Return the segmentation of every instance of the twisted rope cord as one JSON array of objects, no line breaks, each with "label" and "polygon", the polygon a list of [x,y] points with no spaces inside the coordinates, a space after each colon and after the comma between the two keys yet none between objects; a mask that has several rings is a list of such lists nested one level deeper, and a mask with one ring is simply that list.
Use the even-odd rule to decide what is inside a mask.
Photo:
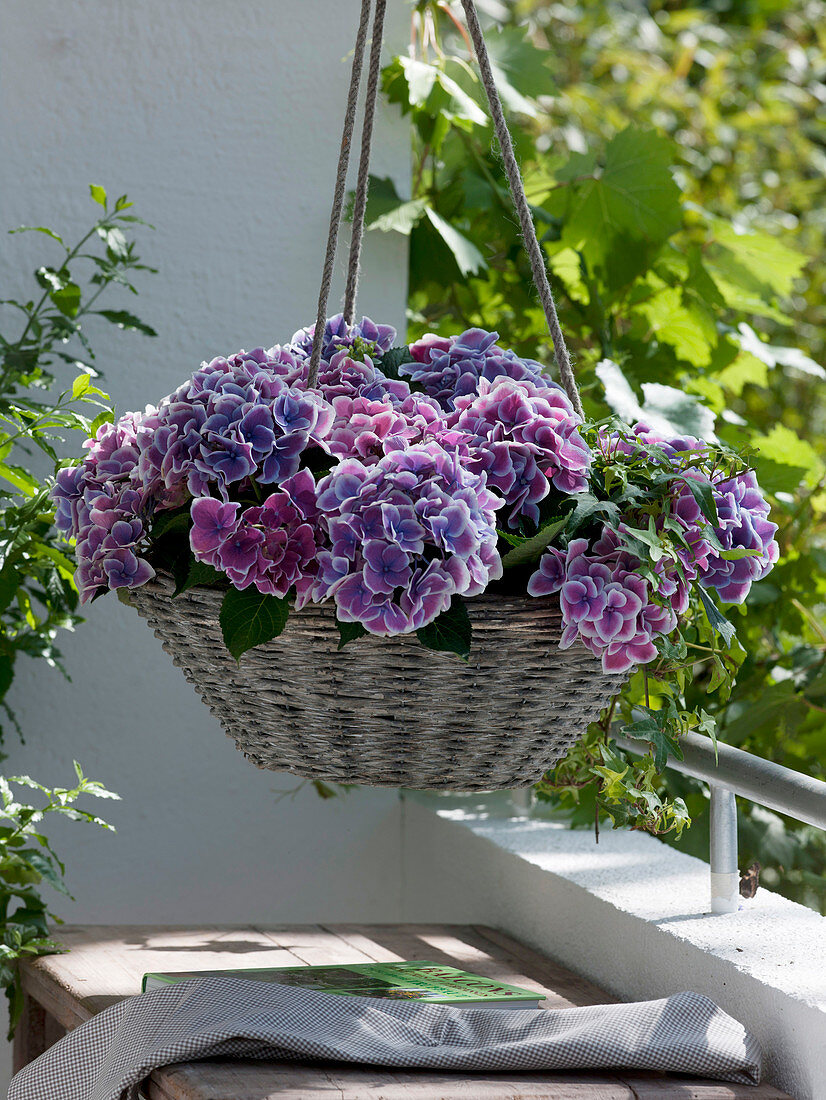
[{"label": "twisted rope cord", "polygon": [[368,63],[368,79],[366,91],[359,170],[355,195],[350,250],[343,312],[344,320],[349,324],[353,323],[359,282],[361,255],[369,182],[369,169],[380,72],[380,58],[382,45],[386,0],[376,0],[371,47]]},{"label": "twisted rope cord", "polygon": [[348,97],[346,107],[325,258],[319,295],[316,321],[308,375],[308,389],[316,386],[321,356],[321,349],[334,267],[335,256],[342,210],[353,130],[371,5],[371,0],[362,0],[360,18],[355,44]]},{"label": "twisted rope cord", "polygon": [[537,236],[499,95],[496,86],[485,41],[473,0],[462,0],[469,32],[473,43],[482,80],[487,96],[503,163],[529,258],[534,282],[545,314],[554,349],[556,363],[563,386],[575,410],[582,416],[583,411],[567,347],[561,328],[544,260]]}]

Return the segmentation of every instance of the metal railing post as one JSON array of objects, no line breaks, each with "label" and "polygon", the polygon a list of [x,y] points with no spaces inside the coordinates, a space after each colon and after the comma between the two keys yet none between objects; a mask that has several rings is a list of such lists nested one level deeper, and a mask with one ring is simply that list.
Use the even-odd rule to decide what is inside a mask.
[{"label": "metal railing post", "polygon": [[710,783],[710,888],[712,913],[728,913],[737,911],[740,904],[738,858],[738,828],[736,798],[734,792],[728,788],[715,783]]}]

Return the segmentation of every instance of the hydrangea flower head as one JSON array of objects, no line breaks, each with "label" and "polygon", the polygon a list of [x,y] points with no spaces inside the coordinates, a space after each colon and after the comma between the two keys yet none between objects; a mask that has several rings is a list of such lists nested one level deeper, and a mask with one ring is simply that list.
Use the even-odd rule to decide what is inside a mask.
[{"label": "hydrangea flower head", "polygon": [[[392,347],[397,331],[391,326],[374,323],[370,318],[364,317],[358,322],[348,325],[341,313],[326,320],[321,347],[321,359],[329,362],[334,355],[343,349],[347,351],[353,350],[381,355]],[[312,350],[315,328],[314,324],[297,331],[292,337],[289,347],[305,359],[309,359]]]},{"label": "hydrangea flower head", "polygon": [[550,491],[551,484],[562,493],[571,494],[585,491],[592,453],[579,432],[581,422],[564,393],[558,388],[541,387],[530,381],[494,380],[481,379],[476,395],[455,398],[455,410],[448,418],[448,424],[463,436],[469,451],[471,469],[486,473],[490,485],[502,494],[508,506],[508,523],[515,528],[522,516],[538,522],[539,512],[538,504]]},{"label": "hydrangea flower head", "polygon": [[543,375],[541,365],[532,359],[520,359],[510,348],[506,350],[497,345],[498,333],[472,328],[457,336],[441,337],[430,333],[409,346],[414,362],[401,365],[398,372],[407,376],[445,409],[453,410],[456,398],[476,394],[480,380],[492,381],[502,378],[529,380],[541,388],[558,389],[555,383]]},{"label": "hydrangea flower head", "polygon": [[634,569],[636,564],[615,538],[609,539],[601,546],[590,547],[587,538],[572,539],[565,552],[549,547],[528,583],[529,595],[546,596],[558,593],[564,628],[560,644],[564,650],[579,641],[601,660],[605,673],[626,673],[638,664],[646,664],[656,656],[655,636],[673,631],[678,617],[672,608],[655,602],[646,582]]},{"label": "hydrangea flower head", "polygon": [[371,633],[389,635],[420,629],[448,607],[453,595],[472,595],[484,590],[489,581],[501,575],[501,560],[496,549],[495,512],[502,501],[487,488],[484,477],[467,470],[457,454],[432,441],[390,451],[370,465],[353,458],[344,459],[317,486],[321,525],[327,537],[312,598],[334,598],[340,621],[358,621]]}]

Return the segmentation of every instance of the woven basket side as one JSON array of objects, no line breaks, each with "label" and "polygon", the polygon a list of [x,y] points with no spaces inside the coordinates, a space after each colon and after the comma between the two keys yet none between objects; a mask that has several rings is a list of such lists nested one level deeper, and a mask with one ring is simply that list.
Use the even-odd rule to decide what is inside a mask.
[{"label": "woven basket side", "polygon": [[486,596],[467,601],[474,632],[470,662],[423,648],[414,635],[383,639],[367,635],[339,651],[332,607],[313,605],[292,614],[283,635],[246,653],[237,664],[225,648],[218,621],[222,592],[195,588],[172,600],[172,580],[161,575],[128,597],[245,756],[257,766],[335,782],[432,789],[484,790],[530,786],[560,759],[623,684],[625,676],[605,676],[598,661],[579,644],[564,652],[557,648],[563,625],[556,601]]}]

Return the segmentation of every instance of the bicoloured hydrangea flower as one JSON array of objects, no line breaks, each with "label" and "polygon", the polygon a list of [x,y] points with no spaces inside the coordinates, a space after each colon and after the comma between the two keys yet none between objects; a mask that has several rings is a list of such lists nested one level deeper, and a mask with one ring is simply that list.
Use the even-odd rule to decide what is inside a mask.
[{"label": "bicoloured hydrangea flower", "polygon": [[729,480],[714,483],[714,493],[718,519],[714,532],[724,551],[751,550],[749,555],[732,560],[725,559],[717,549],[713,548],[700,575],[700,581],[705,587],[715,589],[724,602],[742,603],[750,591],[751,585],[769,572],[779,556],[779,547],[774,537],[778,526],[769,520],[769,507],[762,495],[753,472],[749,470]]},{"label": "bicoloured hydrangea flower", "polygon": [[558,594],[564,625],[560,648],[568,648],[578,640],[600,659],[606,672],[622,673],[654,659],[658,653],[653,639],[674,630],[678,616],[671,607],[654,601],[647,583],[634,568],[634,559],[614,541],[589,551],[588,540],[581,538],[570,541],[564,553],[554,547],[547,550],[528,583],[528,594],[535,596]]},{"label": "bicoloured hydrangea flower", "polygon": [[320,552],[318,573],[312,592],[304,597],[319,600],[334,598],[340,621],[361,623],[371,634],[392,635],[422,628],[448,608],[453,595],[474,595],[484,590],[489,581],[501,575],[502,567],[496,544],[495,512],[502,500],[487,489],[484,476],[472,473],[461,464],[458,454],[432,441],[389,452],[372,465],[350,458],[343,460],[317,486],[321,526],[327,533],[326,548]]},{"label": "bicoloured hydrangea flower", "polygon": [[[321,347],[321,359],[329,362],[335,354],[343,349],[347,351],[366,352],[374,358],[389,350],[392,346],[396,336],[396,330],[391,326],[374,323],[370,318],[364,317],[359,322],[348,325],[342,314],[337,314],[326,321]],[[314,324],[297,331],[293,336],[289,346],[305,359],[310,358],[315,330]]]},{"label": "bicoloured hydrangea flower", "polygon": [[[723,471],[712,477],[711,484],[718,522],[712,525],[704,515],[687,481],[700,476],[687,465],[693,455],[707,446],[702,440],[689,436],[665,438],[642,422],[632,428],[642,443],[656,445],[663,454],[663,461],[685,474],[672,502],[672,512],[681,524],[683,536],[690,549],[677,551],[686,577],[716,591],[724,602],[743,603],[754,582],[767,574],[778,559],[779,549],[774,537],[778,526],[769,520],[769,507],[758,486],[754,472],[749,469],[728,479]],[[751,552],[732,561],[722,557],[721,553],[741,550]],[[621,447],[626,453],[633,454],[633,443],[624,440]]]},{"label": "bicoloured hydrangea flower", "polygon": [[[287,351],[266,352],[260,349],[207,363],[156,408],[150,406],[143,414],[127,413],[115,425],[104,424],[87,444],[89,454],[82,465],[59,472],[54,492],[60,529],[78,540],[78,584],[84,603],[102,587],[137,587],[155,574],[139,553],[150,520],[158,512],[179,507],[192,498],[215,496],[228,503],[231,494],[246,491],[252,483],[276,487],[297,474],[305,451],[324,447],[335,417],[334,407],[314,392],[303,392],[287,380],[304,367]],[[120,519],[132,524],[133,537],[127,545],[112,546],[111,526]],[[117,551],[110,566],[105,563]]]},{"label": "bicoloured hydrangea flower", "polygon": [[295,586],[303,587],[314,577],[316,570],[318,519],[315,482],[308,470],[301,470],[281,484],[262,504],[241,509],[239,502],[223,502],[212,497],[194,499],[191,508],[192,524],[190,542],[195,558],[225,572],[234,586],[242,590],[253,585],[263,594],[283,597]]},{"label": "bicoloured hydrangea flower", "polygon": [[[59,471],[53,492],[58,529],[77,540],[77,583],[84,602],[105,588],[136,587],[155,575],[147,556],[158,515],[179,508],[191,513],[190,545],[195,558],[224,573],[232,585],[279,597],[295,592],[297,608],[315,600],[334,600],[341,621],[358,621],[374,634],[408,633],[433,621],[457,595],[475,596],[503,571],[497,548],[496,514],[501,508],[507,526],[539,521],[541,501],[553,492],[566,499],[587,489],[592,455],[580,433],[581,422],[561,388],[543,376],[539,364],[498,347],[496,334],[474,329],[452,338],[427,336],[410,347],[414,362],[400,368],[411,380],[386,377],[380,362],[396,333],[367,319],[348,326],[339,315],[326,322],[317,388],[307,390],[313,328],[298,331],[290,344],[214,358],[159,404],[100,427],[81,464]],[[609,671],[623,671],[654,658],[656,636],[670,632],[687,609],[690,583],[712,587],[726,601],[740,602],[777,559],[776,530],[752,473],[711,476],[718,521],[708,524],[690,487],[702,441],[687,437],[664,439],[640,423],[631,438],[605,433],[599,445],[630,455],[646,445],[649,459],[675,470],[669,515],[679,523],[684,542],[640,576],[639,562],[623,543],[623,524],[544,554],[528,584],[531,595],[558,595],[565,625],[562,645],[581,640]]]},{"label": "bicoloured hydrangea flower", "polygon": [[[317,389],[328,402],[339,396],[363,397],[369,400],[389,400],[396,403],[404,401],[410,394],[410,386],[405,380],[387,378],[367,354],[361,359],[353,358],[347,348],[334,352],[329,361],[322,359],[319,369]],[[309,367],[308,360],[304,366],[301,378],[297,385],[306,389]]]},{"label": "bicoloured hydrangea flower", "polygon": [[136,480],[139,460],[139,448],[136,434],[140,419],[138,414],[127,414],[115,424],[101,424],[94,438],[86,441],[87,457],[79,466],[60,469],[51,495],[56,503],[56,525],[62,533],[77,540],[77,566],[75,578],[82,602],[88,601],[98,591],[105,588],[135,587],[145,583],[155,575],[153,567],[140,556],[140,546],[145,536],[144,513],[145,496]]},{"label": "bicoloured hydrangea flower", "polygon": [[462,436],[448,429],[438,406],[429,399],[420,395],[409,395],[402,403],[394,403],[389,399],[371,400],[364,396],[353,397],[341,396],[332,399],[336,417],[325,443],[331,454],[339,458],[357,458],[367,465],[372,465],[387,454],[432,439],[455,446]]},{"label": "bicoloured hydrangea flower", "polygon": [[[717,516],[717,524],[708,523],[688,485],[684,483],[673,500],[673,513],[680,522],[690,552],[678,551],[686,576],[708,588],[715,589],[723,602],[743,603],[753,583],[767,574],[778,559],[779,549],[774,537],[778,526],[769,520],[769,507],[758,486],[753,471],[748,470],[728,479],[716,478],[712,480],[712,490]],[[750,552],[733,560],[722,557],[722,553],[741,550]],[[689,470],[685,476],[687,481],[693,475]]]},{"label": "bicoloured hydrangea flower", "polygon": [[472,328],[457,336],[445,337],[429,334],[410,345],[410,353],[414,361],[400,365],[399,372],[407,376],[445,409],[453,410],[457,398],[476,394],[481,381],[493,382],[498,379],[529,380],[537,387],[556,389],[556,384],[543,375],[541,365],[532,359],[520,359],[512,350],[501,348],[497,343],[498,333]]},{"label": "bicoloured hydrangea flower", "polygon": [[508,523],[514,528],[522,517],[539,522],[538,504],[550,491],[551,485],[566,495],[584,492],[592,454],[579,432],[581,422],[563,391],[557,387],[538,387],[533,381],[494,380],[481,379],[476,394],[455,398],[455,410],[448,418],[448,425],[462,434],[468,448],[470,469],[487,474],[488,484],[502,494],[508,506]]}]

